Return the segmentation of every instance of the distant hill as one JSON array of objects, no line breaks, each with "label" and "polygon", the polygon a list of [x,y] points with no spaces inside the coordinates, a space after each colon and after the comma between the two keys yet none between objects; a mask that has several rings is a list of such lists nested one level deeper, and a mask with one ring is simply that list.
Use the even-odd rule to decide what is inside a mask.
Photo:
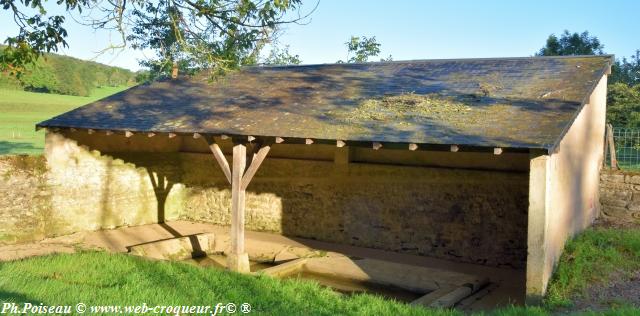
[{"label": "distant hill", "polygon": [[[60,55],[48,53],[38,59],[37,63],[33,66],[29,66],[19,79],[5,73],[0,73],[0,88],[53,93],[66,95],[89,96],[93,89],[100,87],[113,87],[136,84],[136,73],[126,69]],[[4,49],[0,45],[0,50]]]}]

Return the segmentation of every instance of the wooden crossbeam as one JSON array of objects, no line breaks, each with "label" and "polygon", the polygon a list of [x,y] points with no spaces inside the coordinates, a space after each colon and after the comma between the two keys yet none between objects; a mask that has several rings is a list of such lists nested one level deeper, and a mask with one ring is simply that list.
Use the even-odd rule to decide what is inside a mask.
[{"label": "wooden crossbeam", "polygon": [[220,147],[215,141],[214,137],[210,135],[206,135],[204,138],[207,142],[211,151],[222,170],[229,183],[233,183],[231,178],[232,174],[228,163]]}]

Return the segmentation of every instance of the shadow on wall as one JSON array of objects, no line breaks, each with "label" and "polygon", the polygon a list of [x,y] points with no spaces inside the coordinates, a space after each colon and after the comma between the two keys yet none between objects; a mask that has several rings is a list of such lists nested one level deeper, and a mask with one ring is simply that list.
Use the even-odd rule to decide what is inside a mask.
[{"label": "shadow on wall", "polygon": [[[247,230],[274,231],[293,237],[300,237],[344,244],[495,266],[523,267],[526,260],[526,235],[528,195],[528,178],[526,173],[502,172],[357,163],[350,164],[348,168],[337,168],[333,161],[267,158],[247,189],[246,208],[246,226]],[[180,201],[180,218],[226,225],[230,223],[230,187],[215,160],[211,154],[167,152],[140,152],[141,148],[133,148],[139,152],[105,152],[102,157],[118,159],[144,169],[157,203],[157,223],[166,221],[168,198],[179,183],[185,195]],[[112,207],[128,208],[119,202],[140,198],[109,183],[114,181],[107,176],[104,185],[118,192],[101,189],[103,196],[110,199],[102,202],[103,224]],[[78,143],[86,146],[93,139],[88,136]],[[146,142],[153,143],[159,137],[150,138],[140,135]],[[123,135],[111,135],[109,141],[117,141]],[[169,227],[164,227],[175,236],[180,235]]]},{"label": "shadow on wall", "polygon": [[[518,174],[503,174],[497,178],[508,180],[506,183],[494,183],[495,175],[490,172],[358,164],[352,164],[348,173],[336,169],[333,162],[283,159],[267,159],[248,188],[246,206],[246,228],[252,230],[276,231],[288,236],[314,239],[351,245],[396,251],[409,254],[426,255],[495,266],[523,267],[526,256],[526,223],[527,195],[526,176]],[[188,219],[226,225],[230,223],[230,188],[211,155],[187,154],[181,156],[183,169],[181,179],[167,177],[163,184],[161,171],[149,171],[158,203],[158,220],[163,219],[164,204],[174,182],[182,182],[189,190],[189,196],[184,202],[184,216]]]}]

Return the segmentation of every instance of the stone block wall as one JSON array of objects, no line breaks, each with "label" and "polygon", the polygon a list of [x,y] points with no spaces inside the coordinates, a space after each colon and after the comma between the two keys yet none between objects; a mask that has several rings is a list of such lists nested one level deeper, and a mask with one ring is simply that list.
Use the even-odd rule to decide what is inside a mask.
[{"label": "stone block wall", "polygon": [[[524,267],[527,253],[526,244],[528,177],[526,173],[516,173],[353,163],[342,169],[333,162],[289,159],[266,159],[247,189],[246,202],[246,226],[249,230],[272,231],[287,235],[360,246],[496,266]],[[183,173],[182,180],[187,190],[184,217],[188,219],[226,225],[230,223],[230,191],[223,175],[210,154],[182,154]]]},{"label": "stone block wall", "polygon": [[600,194],[601,212],[604,219],[615,222],[628,223],[640,223],[640,172],[629,172],[614,170],[602,170],[600,178]]},{"label": "stone block wall", "polygon": [[47,229],[53,220],[51,216],[51,206],[50,201],[51,193],[46,183],[46,164],[43,156],[0,156],[0,245],[40,239],[45,238]]},{"label": "stone block wall", "polygon": [[[246,227],[250,230],[277,232],[286,235],[436,257],[495,266],[524,267],[526,259],[528,174],[521,171],[490,171],[396,165],[364,162],[371,153],[359,153],[359,161],[349,163],[333,161],[334,146],[289,146],[274,147],[273,155],[267,158],[247,189],[246,206]],[[42,159],[42,173],[36,177],[11,176],[11,182],[1,182],[3,190],[10,190],[10,183],[21,182],[22,194],[12,190],[14,195],[25,194],[18,206],[0,206],[0,224],[4,224],[4,239],[10,242],[33,240],[79,231],[148,224],[162,220],[183,219],[225,225],[230,223],[230,187],[210,153],[182,152],[179,142],[172,148],[160,145],[169,138],[141,136],[128,138],[116,135],[98,137],[87,133],[73,132],[69,134],[47,133],[46,165]],[[393,153],[380,149],[387,159],[392,159]],[[186,137],[184,142],[195,142]]]}]

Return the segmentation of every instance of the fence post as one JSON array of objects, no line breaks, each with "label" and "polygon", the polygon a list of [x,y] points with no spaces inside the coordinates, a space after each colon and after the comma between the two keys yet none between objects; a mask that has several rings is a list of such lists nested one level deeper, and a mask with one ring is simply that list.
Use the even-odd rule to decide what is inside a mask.
[{"label": "fence post", "polygon": [[616,156],[615,145],[614,140],[613,129],[611,124],[607,124],[606,129],[607,138],[607,142],[609,147],[610,159],[611,168],[614,169],[618,170],[619,169]]}]

